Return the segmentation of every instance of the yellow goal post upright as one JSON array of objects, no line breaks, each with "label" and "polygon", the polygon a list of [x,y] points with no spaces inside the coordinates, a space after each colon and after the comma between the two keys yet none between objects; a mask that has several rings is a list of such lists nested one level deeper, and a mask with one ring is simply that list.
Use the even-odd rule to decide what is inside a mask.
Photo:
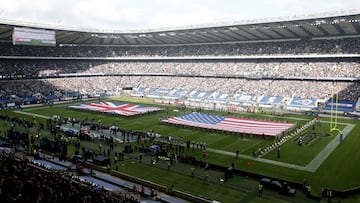
[{"label": "yellow goal post upright", "polygon": [[334,85],[332,89],[331,100],[330,118],[330,132],[335,131],[339,132],[341,135],[341,130],[337,127],[338,121],[338,108],[339,100],[338,102],[339,96],[339,90],[338,86]]}]

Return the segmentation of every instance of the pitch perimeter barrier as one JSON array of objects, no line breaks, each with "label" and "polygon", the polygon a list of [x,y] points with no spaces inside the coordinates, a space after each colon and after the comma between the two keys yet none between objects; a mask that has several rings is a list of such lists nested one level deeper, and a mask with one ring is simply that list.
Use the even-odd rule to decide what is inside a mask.
[{"label": "pitch perimeter barrier", "polygon": [[[140,179],[123,173],[116,171],[113,170],[109,173],[112,175],[126,180],[132,182],[142,185],[146,187],[152,188],[156,190],[164,193],[168,192],[166,187],[162,185]],[[184,199],[191,202],[200,203],[209,203],[213,201],[202,197],[183,192],[182,191],[174,190],[171,195],[172,195],[179,198]]]},{"label": "pitch perimeter barrier", "polygon": [[161,192],[163,192],[165,193],[167,189],[168,188],[162,185],[158,184],[138,178],[116,171],[112,170],[110,173],[110,175],[112,175],[116,177],[124,179],[128,181],[143,185],[147,187],[149,187]]},{"label": "pitch perimeter barrier", "polygon": [[173,195],[179,198],[184,199],[191,202],[200,203],[210,203],[214,201],[208,199],[205,197],[198,196],[183,192],[182,191],[174,190],[172,194]]},{"label": "pitch perimeter barrier", "polygon": [[331,190],[332,192],[333,197],[339,196],[337,197],[344,197],[342,198],[347,197],[353,195],[359,194],[360,192],[360,186],[357,187],[352,188],[345,190],[338,190],[330,188],[323,188],[322,193],[322,197],[327,197],[327,191]]}]

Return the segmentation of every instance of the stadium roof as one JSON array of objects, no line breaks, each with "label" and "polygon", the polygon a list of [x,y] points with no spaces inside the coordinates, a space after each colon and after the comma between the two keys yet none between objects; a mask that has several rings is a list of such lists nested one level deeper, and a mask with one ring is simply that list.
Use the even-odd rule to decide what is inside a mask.
[{"label": "stadium roof", "polygon": [[57,44],[101,45],[130,46],[168,45],[187,44],[220,43],[279,40],[302,39],[326,38],[335,37],[360,37],[360,12],[356,11],[345,11],[336,13],[326,13],[315,15],[270,19],[263,19],[247,21],[206,25],[192,26],[178,28],[156,29],[129,31],[109,31],[93,29],[74,28],[50,25],[19,22],[18,21],[0,20],[0,41],[12,41],[12,37],[13,27],[22,27],[39,28],[56,31],[56,36]]}]

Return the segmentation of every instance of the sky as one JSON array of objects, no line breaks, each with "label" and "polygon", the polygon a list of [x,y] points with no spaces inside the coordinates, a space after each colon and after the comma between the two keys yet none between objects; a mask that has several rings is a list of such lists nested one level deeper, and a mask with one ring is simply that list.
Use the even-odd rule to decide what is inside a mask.
[{"label": "sky", "polygon": [[0,0],[0,19],[13,20],[17,20],[27,22],[66,26],[67,27],[100,29],[105,30],[135,30],[182,27],[193,25],[199,25],[219,23],[229,23],[238,21],[268,18],[301,16],[329,12],[334,12],[346,10],[360,10],[360,0]]}]

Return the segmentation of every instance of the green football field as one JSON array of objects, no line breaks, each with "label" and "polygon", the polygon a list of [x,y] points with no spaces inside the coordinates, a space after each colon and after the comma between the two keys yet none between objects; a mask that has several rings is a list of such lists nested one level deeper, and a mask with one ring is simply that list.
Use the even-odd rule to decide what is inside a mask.
[{"label": "green football field", "polygon": [[[167,110],[146,115],[127,118],[115,115],[78,110],[69,109],[67,104],[26,108],[21,111],[7,110],[0,113],[28,119],[35,119],[39,122],[45,122],[45,118],[55,115],[91,120],[107,125],[114,125],[128,129],[144,131],[153,131],[160,134],[197,142],[206,142],[208,157],[203,157],[203,153],[199,150],[187,152],[190,156],[194,156],[199,160],[227,167],[234,163],[236,169],[258,174],[300,183],[305,179],[312,187],[312,194],[319,196],[322,187],[343,190],[360,186],[360,175],[358,171],[360,167],[360,154],[359,150],[360,142],[359,136],[360,126],[356,120],[344,119],[339,119],[337,126],[344,133],[344,140],[340,143],[337,131],[330,132],[330,119],[322,116],[320,124],[306,128],[303,132],[293,136],[281,145],[281,154],[280,159],[276,148],[260,158],[253,157],[253,152],[274,144],[274,138],[270,137],[238,135],[200,129],[186,128],[162,124],[158,121],[162,118],[190,112],[194,109],[181,109],[174,111],[175,107],[167,106],[159,106]],[[194,194],[202,194],[207,197],[225,202],[234,202],[247,197],[252,191],[247,188],[240,190],[230,186],[219,187],[216,180],[224,174],[215,171],[210,175],[214,180],[205,186],[199,180],[195,181],[188,176],[187,166],[180,166],[170,172],[159,167],[151,167],[151,165],[131,161],[131,156],[128,161],[123,162],[124,166],[120,164],[120,170],[125,173],[164,185],[175,184],[177,189]],[[286,121],[294,124],[300,128],[315,117],[287,114],[279,116],[269,114],[216,112],[208,111],[212,114],[232,115],[240,117],[276,121]],[[121,101],[125,103],[139,103],[150,106],[155,106],[151,100],[131,98],[112,98],[111,101]],[[240,176],[231,180],[231,184],[235,185],[244,183],[246,186],[246,179]],[[91,149],[96,150],[98,145],[92,142],[83,142],[82,144],[87,146]],[[300,134],[307,142],[299,147],[297,140]],[[262,198],[261,202],[273,202],[272,197]],[[239,149],[239,158],[234,154]],[[73,152],[73,147],[69,145],[69,151]],[[253,197],[252,202],[260,201]],[[343,199],[348,202],[355,199]],[[115,146],[120,150],[123,146]],[[198,173],[201,181],[202,173]],[[3,124],[1,130],[6,128]],[[36,133],[35,130],[29,133]]]}]

